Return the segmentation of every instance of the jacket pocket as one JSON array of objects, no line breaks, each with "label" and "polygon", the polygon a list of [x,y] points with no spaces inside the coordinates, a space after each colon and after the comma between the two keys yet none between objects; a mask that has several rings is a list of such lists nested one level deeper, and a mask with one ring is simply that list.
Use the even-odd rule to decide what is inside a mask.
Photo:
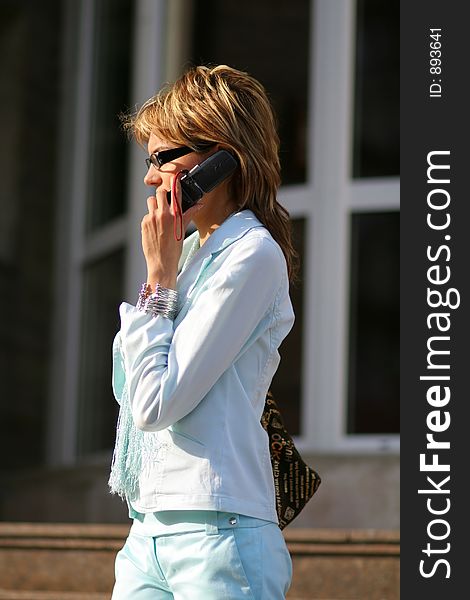
[{"label": "jacket pocket", "polygon": [[186,494],[210,494],[211,490],[210,463],[208,450],[206,446],[192,438],[171,430],[167,430],[166,449],[162,481],[162,488],[165,494],[175,495]]}]

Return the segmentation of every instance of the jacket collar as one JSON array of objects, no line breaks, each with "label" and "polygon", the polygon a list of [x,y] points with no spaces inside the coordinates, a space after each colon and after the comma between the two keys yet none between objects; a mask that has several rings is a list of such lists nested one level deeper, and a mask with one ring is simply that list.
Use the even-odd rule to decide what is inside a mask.
[{"label": "jacket collar", "polygon": [[251,229],[264,226],[250,209],[244,209],[229,216],[209,237],[202,247],[198,246],[200,242],[199,233],[197,230],[184,240],[182,254],[179,263],[180,271],[185,270],[188,265],[192,260],[203,259],[221,251],[242,237]]}]

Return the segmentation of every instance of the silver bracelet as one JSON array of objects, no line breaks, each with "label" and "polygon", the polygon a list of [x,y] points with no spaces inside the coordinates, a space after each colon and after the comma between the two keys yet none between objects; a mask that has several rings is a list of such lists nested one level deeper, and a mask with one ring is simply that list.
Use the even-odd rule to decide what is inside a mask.
[{"label": "silver bracelet", "polygon": [[173,320],[176,316],[178,312],[178,291],[164,287],[157,282],[155,292],[149,294],[149,287],[145,282],[140,290],[136,308],[155,317],[159,315],[166,317]]}]

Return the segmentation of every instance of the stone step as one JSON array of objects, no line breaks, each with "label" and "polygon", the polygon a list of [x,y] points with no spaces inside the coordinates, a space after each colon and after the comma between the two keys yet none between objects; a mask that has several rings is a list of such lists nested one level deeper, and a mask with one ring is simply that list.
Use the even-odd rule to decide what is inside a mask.
[{"label": "stone step", "polygon": [[[110,596],[114,580],[114,561],[116,553],[123,546],[130,525],[15,523],[0,523],[0,600],[102,600]],[[397,600],[399,596],[399,535],[397,531],[364,530],[331,530],[287,528],[284,533],[294,566],[293,582],[287,598],[293,600]]]}]

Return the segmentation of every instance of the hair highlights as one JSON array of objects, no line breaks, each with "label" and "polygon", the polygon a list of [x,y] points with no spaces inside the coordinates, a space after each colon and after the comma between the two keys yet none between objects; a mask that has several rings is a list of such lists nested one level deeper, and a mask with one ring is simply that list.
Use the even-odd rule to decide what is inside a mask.
[{"label": "hair highlights", "polygon": [[214,67],[198,66],[190,68],[173,84],[165,86],[161,91],[144,103],[137,113],[124,118],[124,127],[133,134],[138,142],[143,145],[147,142],[152,132],[174,145],[188,145],[196,151],[207,147],[207,143],[215,143],[231,152],[237,157],[240,167],[231,178],[229,192],[239,209],[251,209],[279,244],[285,256],[290,279],[295,279],[298,256],[292,244],[290,214],[277,200],[277,191],[280,185],[279,141],[274,114],[265,90],[259,82],[246,73],[224,65]]}]

